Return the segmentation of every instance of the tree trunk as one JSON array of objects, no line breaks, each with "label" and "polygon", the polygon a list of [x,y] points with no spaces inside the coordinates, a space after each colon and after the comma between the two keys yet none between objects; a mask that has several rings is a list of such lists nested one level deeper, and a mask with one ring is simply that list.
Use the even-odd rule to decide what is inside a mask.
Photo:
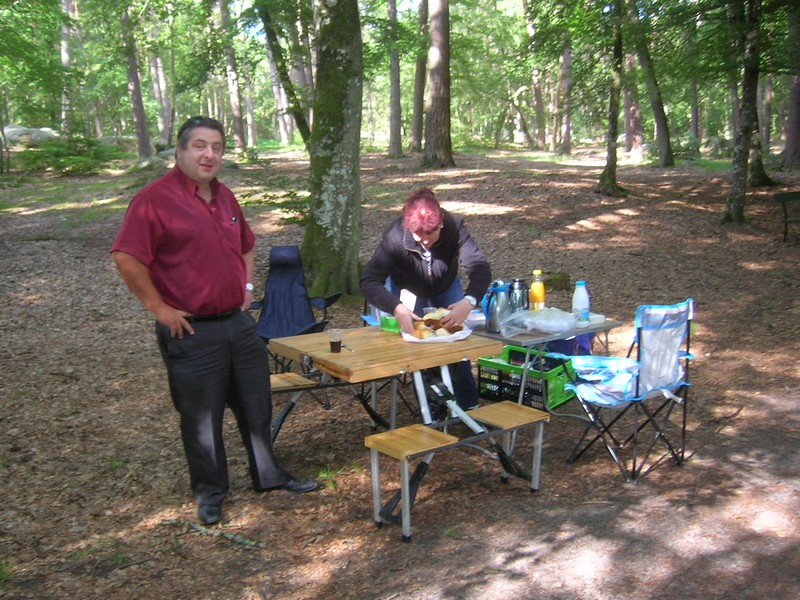
[{"label": "tree trunk", "polygon": [[[761,0],[746,0],[746,14],[737,13],[741,24],[744,38],[744,69],[742,85],[741,113],[739,120],[739,130],[734,148],[731,171],[731,184],[722,220],[723,223],[731,222],[742,225],[746,222],[744,209],[747,189],[748,161],[752,136],[757,120],[757,109],[756,105],[760,54],[760,24]],[[737,4],[735,10],[741,8]]]},{"label": "tree trunk", "polygon": [[788,112],[786,123],[785,145],[783,155],[782,168],[787,171],[797,168],[800,164],[800,4],[795,2],[788,12],[788,35],[789,63],[791,67],[791,79]]},{"label": "tree trunk", "polygon": [[613,33],[614,37],[613,44],[612,69],[610,85],[610,93],[608,114],[607,151],[607,161],[598,183],[594,188],[597,192],[611,196],[623,196],[627,193],[619,186],[616,180],[617,172],[617,144],[621,88],[623,55],[621,21],[621,9],[618,3],[613,4]]},{"label": "tree trunk", "polygon": [[[3,126],[0,126],[0,173],[4,172],[9,173],[10,171],[10,149],[9,149]],[[0,92],[0,125],[4,124],[9,122],[8,115],[8,103],[6,95],[4,92]]]},{"label": "tree trunk", "polygon": [[359,293],[359,274],[358,263],[361,235],[360,143],[362,110],[363,73],[361,35],[357,0],[340,0],[322,6],[318,40],[318,60],[313,129],[309,144],[310,156],[310,215],[301,249],[311,296],[325,296],[338,290],[352,295]]},{"label": "tree trunk", "polygon": [[419,45],[415,64],[414,93],[412,101],[412,114],[409,147],[409,152],[422,152],[424,112],[425,88],[427,73],[428,17],[428,0],[420,0],[418,15],[417,39]]},{"label": "tree trunk", "polygon": [[255,115],[253,88],[249,62],[246,58],[243,64],[245,91],[246,123],[247,123],[247,143],[248,147],[253,148],[257,147],[258,139]]},{"label": "tree trunk", "polygon": [[536,145],[529,129],[526,117],[520,106],[518,98],[519,98],[519,92],[512,96],[510,101],[517,114],[519,122],[519,128],[523,135],[526,142],[526,147],[530,150],[535,149]]},{"label": "tree trunk", "polygon": [[[535,146],[540,150],[545,150],[547,145],[546,122],[542,90],[541,73],[538,68],[533,67],[531,75],[531,79],[533,94],[532,100],[534,116],[535,140]],[[535,23],[532,17],[530,6],[528,0],[521,0],[526,22],[526,30],[528,34],[528,44],[532,46],[536,33],[536,28]]]},{"label": "tree trunk", "polygon": [[450,40],[449,7],[448,0],[429,0],[430,16],[430,48],[428,56],[428,98],[426,110],[425,133],[425,145],[422,165],[442,168],[455,166],[452,152],[450,112]]},{"label": "tree trunk", "polygon": [[269,10],[269,0],[255,0],[253,5],[263,24],[269,52],[276,70],[276,75],[287,98],[287,110],[292,115],[303,140],[307,148],[311,137],[311,131],[301,104],[295,92],[277,35],[272,25],[272,20]]},{"label": "tree trunk", "polygon": [[641,109],[638,97],[636,82],[635,57],[633,54],[627,54],[626,63],[625,91],[624,95],[625,101],[624,119],[625,129],[625,151],[638,160],[641,160],[643,156],[643,135]]},{"label": "tree trunk", "polygon": [[760,130],[760,125],[756,124],[756,128],[753,133],[750,154],[749,175],[748,186],[751,188],[772,186],[776,184],[767,173],[763,163],[763,154]]},{"label": "tree trunk", "polygon": [[137,54],[128,11],[126,8],[121,20],[123,43],[123,50],[125,58],[129,97],[137,140],[138,160],[143,160],[151,156],[151,148],[141,87]]},{"label": "tree trunk", "polygon": [[572,50],[569,32],[564,32],[564,43],[562,55],[562,87],[563,97],[561,141],[558,152],[559,154],[567,156],[571,154],[571,104],[573,83],[572,70]]},{"label": "tree trunk", "polygon": [[[741,112],[741,108],[738,93],[738,83],[735,78],[735,73],[731,71],[728,82],[729,94],[731,102],[731,130],[728,134],[728,139],[736,139],[741,126],[740,120]],[[740,0],[735,0],[735,2],[742,1]]]},{"label": "tree trunk", "polygon": [[673,167],[675,164],[672,150],[667,117],[649,50],[647,42],[647,37],[639,17],[637,2],[628,2],[630,18],[637,32],[634,36],[636,52],[644,78],[653,115],[656,125],[656,142],[659,153],[659,167]]},{"label": "tree trunk", "polygon": [[165,72],[163,62],[160,56],[156,55],[150,58],[150,62],[151,83],[153,94],[159,108],[157,112],[159,135],[165,143],[169,143],[169,133],[172,125],[171,118],[172,113],[169,98]]},{"label": "tree trunk", "polygon": [[293,121],[289,113],[289,109],[287,99],[280,81],[280,79],[272,51],[268,46],[267,51],[267,56],[273,95],[275,101],[276,109],[275,120],[281,144],[288,145],[292,142],[294,131],[292,125]]},{"label": "tree trunk", "polygon": [[559,136],[561,129],[560,102],[561,98],[562,82],[561,80],[562,74],[560,67],[556,76],[557,79],[551,90],[551,117],[552,121],[551,128],[551,142],[550,147],[553,152],[556,152],[559,144]]},{"label": "tree trunk", "polygon": [[389,125],[390,135],[388,154],[389,158],[399,158],[403,156],[401,134],[402,119],[400,79],[400,65],[397,47],[397,17],[396,0],[388,0],[390,59],[390,121]]},{"label": "tree trunk", "polygon": [[[72,58],[70,42],[72,37],[68,19],[72,19],[75,16],[73,8],[72,0],[61,0],[61,8],[64,18],[64,22],[61,26],[61,37],[60,41],[61,59],[61,64],[65,72],[69,72],[72,67]],[[62,94],[61,128],[68,136],[72,134],[74,129],[74,124],[72,104],[70,96],[71,85],[64,84]],[[0,122],[1,127],[4,122]]]},{"label": "tree trunk", "polygon": [[692,78],[690,82],[691,119],[690,130],[691,136],[697,141],[698,147],[702,138],[700,128],[699,101],[699,94],[697,80]]},{"label": "tree trunk", "polygon": [[231,124],[233,132],[234,148],[237,153],[242,153],[246,151],[246,143],[243,112],[241,105],[241,95],[236,56],[233,41],[233,33],[231,29],[228,0],[218,0],[221,36],[224,41],[223,48],[225,59],[225,68],[231,115]]},{"label": "tree trunk", "polygon": [[535,132],[536,147],[540,150],[545,150],[547,145],[546,136],[546,122],[542,89],[541,76],[539,70],[535,68],[533,76],[534,107],[535,117],[535,122],[536,134]]},{"label": "tree trunk", "polygon": [[494,148],[497,149],[499,148],[502,142],[503,134],[508,117],[508,104],[503,106],[503,107],[498,116],[495,127],[494,136]]}]

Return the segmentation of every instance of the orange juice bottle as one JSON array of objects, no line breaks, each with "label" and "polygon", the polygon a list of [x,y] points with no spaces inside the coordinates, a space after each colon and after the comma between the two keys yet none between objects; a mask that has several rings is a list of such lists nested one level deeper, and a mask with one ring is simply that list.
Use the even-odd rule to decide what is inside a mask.
[{"label": "orange juice bottle", "polygon": [[532,272],[533,278],[530,287],[529,293],[530,309],[533,310],[540,310],[545,308],[545,290],[544,277],[541,270],[537,269]]}]

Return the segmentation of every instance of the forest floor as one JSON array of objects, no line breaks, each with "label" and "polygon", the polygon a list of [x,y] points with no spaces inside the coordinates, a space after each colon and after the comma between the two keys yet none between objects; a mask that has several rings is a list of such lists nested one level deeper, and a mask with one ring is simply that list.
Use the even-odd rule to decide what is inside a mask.
[{"label": "forest floor", "polygon": [[[423,185],[434,187],[446,208],[462,215],[489,258],[496,278],[529,277],[533,267],[587,279],[595,311],[625,323],[610,334],[613,353],[626,353],[636,305],[696,299],[687,460],[683,468],[664,461],[634,485],[625,483],[610,458],[598,448],[571,465],[565,461],[581,424],[561,417],[546,425],[542,488],[533,495],[521,479],[500,484],[498,465],[472,450],[437,455],[419,493],[413,513],[413,541],[402,544],[399,527],[373,525],[368,453],[362,439],[372,432],[366,412],[347,394],[334,394],[329,411],[307,398],[290,417],[276,442],[276,454],[297,476],[321,478],[325,488],[312,494],[253,493],[233,418],[225,420],[232,488],[220,527],[198,528],[177,426],[149,316],[127,292],[107,253],[134,188],[120,173],[72,180],[0,178],[0,330],[3,342],[0,352],[0,598],[72,599],[440,598],[655,599],[714,598],[793,599],[800,596],[800,230],[784,245],[774,191],[799,188],[800,177],[777,173],[780,187],[755,190],[748,197],[748,226],[720,225],[728,185],[727,174],[686,165],[670,170],[620,163],[618,179],[630,195],[611,199],[591,191],[603,166],[602,156],[590,155],[559,163],[536,161],[524,153],[497,152],[487,156],[456,154],[456,169],[420,171],[417,157],[393,160],[376,155],[363,156],[364,232],[360,258],[366,261],[408,192]],[[258,238],[257,287],[264,284],[269,246],[301,243],[303,231],[255,204],[246,210]],[[242,197],[259,188],[260,168],[223,170],[222,178]],[[266,169],[271,175],[304,176],[308,167],[300,155],[282,154]],[[332,324],[357,327],[362,302],[355,298],[333,306]],[[568,291],[550,294],[548,304],[569,309]],[[418,418],[403,408],[401,424]]]}]

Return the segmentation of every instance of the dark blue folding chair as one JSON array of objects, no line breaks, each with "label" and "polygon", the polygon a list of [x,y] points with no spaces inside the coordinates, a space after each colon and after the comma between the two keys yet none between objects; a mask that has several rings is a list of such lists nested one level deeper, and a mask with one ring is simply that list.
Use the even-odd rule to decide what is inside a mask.
[{"label": "dark blue folding chair", "polygon": [[[271,247],[269,258],[269,272],[266,282],[263,300],[255,303],[252,308],[260,309],[257,321],[257,331],[266,343],[276,338],[322,332],[328,324],[327,309],[343,295],[340,291],[325,297],[309,297],[305,283],[303,268],[299,247],[295,245]],[[275,372],[284,372],[290,369],[291,361],[271,353],[269,354],[275,364]],[[317,320],[314,310],[322,311],[321,320]]]}]

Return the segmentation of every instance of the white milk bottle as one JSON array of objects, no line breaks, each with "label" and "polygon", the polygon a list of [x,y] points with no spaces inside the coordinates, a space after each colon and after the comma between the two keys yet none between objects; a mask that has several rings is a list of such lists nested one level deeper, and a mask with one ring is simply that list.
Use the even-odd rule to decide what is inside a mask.
[{"label": "white milk bottle", "polygon": [[577,327],[582,328],[589,325],[590,309],[590,298],[586,286],[586,282],[581,280],[576,282],[572,302],[572,312],[578,320]]}]

